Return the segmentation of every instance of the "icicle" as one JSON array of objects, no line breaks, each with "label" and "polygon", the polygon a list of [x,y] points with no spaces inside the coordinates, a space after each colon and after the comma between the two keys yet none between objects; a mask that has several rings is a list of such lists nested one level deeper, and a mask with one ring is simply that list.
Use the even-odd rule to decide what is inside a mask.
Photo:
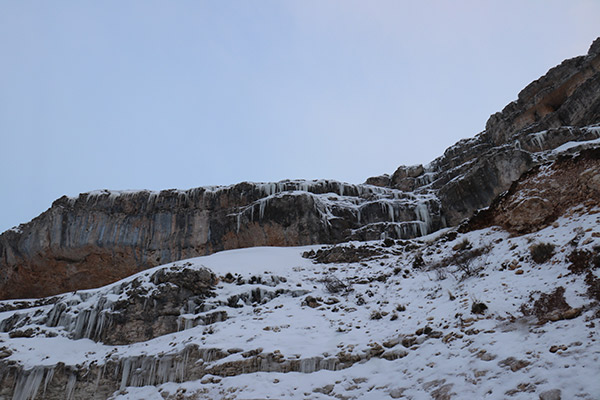
[{"label": "icicle", "polygon": [[426,203],[419,203],[415,210],[417,217],[421,222],[420,227],[421,235],[426,235],[429,231],[431,223],[431,219],[428,207]]},{"label": "icicle", "polygon": [[46,376],[44,380],[43,396],[45,396],[46,391],[49,383],[51,382],[54,375],[54,366],[47,371]]},{"label": "icicle", "polygon": [[76,375],[72,372],[69,376],[68,381],[66,387],[66,400],[71,400],[73,396],[76,383]]},{"label": "icicle", "polygon": [[236,233],[239,233],[241,222],[241,212],[237,214],[236,219]]},{"label": "icicle", "polygon": [[391,221],[391,222],[395,222],[395,210],[393,204],[388,202],[387,204],[388,212],[388,216]]},{"label": "icicle", "polygon": [[264,216],[265,209],[268,202],[268,198],[263,198],[265,199],[260,199],[259,204],[259,216],[260,220],[262,220]]},{"label": "icicle", "polygon": [[587,131],[596,135],[596,137],[600,137],[600,126],[597,126],[593,127],[589,127],[585,128]]},{"label": "icicle", "polygon": [[546,139],[546,135],[547,131],[544,131],[532,134],[532,141],[541,149],[539,150],[543,150],[544,144]]},{"label": "icicle", "polygon": [[22,372],[19,377],[16,384],[13,396],[13,400],[33,400],[36,396],[45,374],[45,368],[41,366],[37,366],[30,370]]},{"label": "icicle", "polygon": [[122,376],[120,386],[120,390],[124,390],[127,385],[129,377],[129,375],[131,367],[131,360],[130,358],[126,358],[123,362],[122,369]]}]

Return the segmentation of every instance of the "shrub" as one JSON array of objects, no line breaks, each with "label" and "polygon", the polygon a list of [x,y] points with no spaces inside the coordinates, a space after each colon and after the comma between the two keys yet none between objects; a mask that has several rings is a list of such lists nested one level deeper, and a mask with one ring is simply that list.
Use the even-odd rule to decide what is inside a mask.
[{"label": "shrub", "polygon": [[584,250],[574,250],[568,255],[567,260],[572,263],[568,268],[572,273],[578,274],[582,273],[590,268],[590,263],[592,260],[592,252]]},{"label": "shrub", "polygon": [[547,243],[538,243],[530,246],[530,253],[533,261],[539,264],[542,264],[546,262],[551,259],[554,254],[555,245]]},{"label": "shrub", "polygon": [[472,246],[469,240],[465,238],[465,239],[460,242],[454,246],[453,245],[453,250],[456,251],[462,251],[467,250],[472,248]]},{"label": "shrub", "polygon": [[336,277],[332,275],[327,275],[323,280],[323,282],[325,286],[329,293],[334,294],[336,294],[342,292],[346,292],[350,289],[349,288],[346,284]]},{"label": "shrub", "polygon": [[413,268],[418,269],[419,269],[426,265],[425,264],[422,254],[423,253],[417,253],[414,258],[412,264]]},{"label": "shrub", "polygon": [[491,250],[490,246],[483,247],[472,249],[466,249],[462,251],[459,251],[433,265],[430,269],[437,270],[442,269],[452,265],[456,266],[456,270],[451,272],[457,280],[462,281],[466,280],[468,278],[477,274],[484,268],[485,262],[481,261],[477,262],[477,259]]},{"label": "shrub", "polygon": [[471,312],[474,314],[484,314],[485,312],[488,308],[486,304],[481,302],[475,302],[477,301],[473,302],[471,309]]}]

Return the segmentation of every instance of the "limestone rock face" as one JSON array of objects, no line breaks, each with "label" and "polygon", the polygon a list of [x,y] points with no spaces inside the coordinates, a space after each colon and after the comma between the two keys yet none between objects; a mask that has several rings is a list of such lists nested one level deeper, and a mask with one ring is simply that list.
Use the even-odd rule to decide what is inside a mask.
[{"label": "limestone rock face", "polygon": [[[101,191],[83,194],[75,198],[61,197],[44,213],[30,222],[0,235],[0,299],[41,297],[63,292],[101,286],[153,266],[228,249],[258,246],[291,246],[386,238],[412,238],[433,232],[443,227],[457,225],[488,206],[529,170],[554,159],[574,142],[588,142],[589,147],[598,146],[600,115],[600,37],[592,45],[587,55],[565,61],[522,90],[517,100],[489,118],[484,131],[472,138],[461,140],[428,165],[400,166],[393,174],[369,178],[366,184],[354,185],[333,181],[285,181],[274,183],[242,183],[226,187],[199,188],[183,191],[178,190],[125,192]],[[511,206],[504,216],[514,221],[513,231],[527,230],[551,218],[544,201],[531,198]],[[577,179],[589,193],[597,194],[600,182],[597,174],[581,170],[583,176]]]},{"label": "limestone rock face", "polygon": [[485,131],[470,139],[464,139],[447,149],[443,155],[425,166],[400,166],[390,178],[389,186],[405,191],[417,193],[433,190],[442,205],[442,214],[447,225],[455,225],[470,217],[478,210],[489,206],[497,196],[507,190],[524,172],[548,159],[548,152],[570,142],[589,141],[600,137],[600,129],[592,125],[600,123],[600,37],[593,43],[587,55],[567,60],[553,68],[540,78],[523,89],[516,100],[505,107],[503,111],[492,115],[487,122]]},{"label": "limestone rock face", "polygon": [[460,179],[451,181],[440,188],[439,195],[443,202],[444,214],[449,224],[454,225],[471,216],[474,211],[488,206],[491,199],[495,198],[534,164],[531,155],[524,151],[510,148],[506,148],[492,153],[485,157],[478,159]]},{"label": "limestone rock face", "polygon": [[228,187],[200,188],[183,191],[170,190],[159,192],[118,192],[102,191],[83,194],[76,198],[63,197],[54,202],[50,209],[29,223],[0,235],[0,298],[20,298],[41,297],[74,290],[96,287],[115,281],[150,267],[174,261],[208,254],[227,249],[258,246],[294,246],[321,243],[335,243],[350,240],[377,240],[383,235],[393,238],[409,238],[435,231],[443,225],[439,200],[428,194],[407,194],[398,190],[367,185],[351,185],[333,181],[284,181],[277,183],[261,184],[243,183]]},{"label": "limestone rock face", "polygon": [[506,106],[502,112],[492,115],[486,125],[486,133],[490,138],[491,142],[497,145],[508,142],[517,132],[524,130],[531,133],[561,126],[585,126],[598,122],[600,118],[600,38],[594,41],[587,55],[567,60],[548,71],[546,75],[533,82],[520,92],[516,101]]},{"label": "limestone rock face", "polygon": [[550,161],[540,166],[533,168],[516,181],[504,195],[500,197],[487,209],[477,214],[463,227],[464,231],[494,225],[501,226],[510,232],[521,234],[536,231],[545,227],[552,223],[559,217],[575,206],[581,206],[591,209],[600,206],[600,188],[596,186],[596,182],[600,180],[600,148],[583,150],[573,155],[563,155],[554,161]]}]

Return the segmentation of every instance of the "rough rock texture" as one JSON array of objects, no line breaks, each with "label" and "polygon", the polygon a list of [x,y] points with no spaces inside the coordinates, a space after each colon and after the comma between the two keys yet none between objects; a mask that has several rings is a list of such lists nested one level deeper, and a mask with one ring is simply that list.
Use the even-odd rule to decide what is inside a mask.
[{"label": "rough rock texture", "polygon": [[521,131],[532,133],[562,126],[585,126],[598,122],[600,118],[600,38],[594,41],[587,55],[567,60],[550,70],[542,77],[530,84],[518,94],[518,100],[505,107],[502,112],[492,115],[486,125],[486,133],[494,145],[499,145],[508,141],[517,133]]},{"label": "rough rock texture", "polygon": [[[587,55],[567,60],[548,71],[545,75],[529,85],[519,93],[518,99],[505,107],[502,111],[491,116],[486,125],[486,130],[473,138],[462,140],[447,149],[443,155],[425,166],[400,166],[389,179],[389,187],[416,192],[434,190],[442,203],[442,213],[448,225],[455,225],[472,216],[474,212],[490,205],[493,200],[525,172],[540,162],[539,153],[550,150],[572,141],[583,141],[598,138],[600,133],[597,129],[583,128],[600,122],[600,37],[594,41]],[[386,182],[381,176],[366,180],[381,185]]]},{"label": "rough rock texture", "polygon": [[[209,312],[215,306],[205,300],[214,296],[214,288],[217,282],[216,276],[207,269],[190,269],[185,265],[162,269],[153,274],[147,282],[140,278],[106,289],[94,295],[83,292],[68,299],[57,299],[52,307],[43,312],[29,313],[15,313],[12,317],[0,322],[0,332],[9,332],[9,337],[55,336],[58,329],[65,329],[73,339],[87,338],[107,344],[117,345],[135,343],[199,325],[207,325],[227,319],[226,311]],[[181,316],[188,313],[198,314],[193,320],[185,319]],[[33,324],[46,327],[42,330],[33,330],[26,328]]]},{"label": "rough rock texture", "polygon": [[96,287],[115,281],[150,267],[173,261],[212,253],[220,250],[256,246],[288,246],[379,239],[382,234],[397,238],[408,238],[434,231],[443,226],[439,203],[434,196],[406,194],[394,189],[386,189],[368,185],[352,185],[331,181],[286,181],[272,184],[243,183],[228,187],[191,189],[187,191],[168,190],[159,193],[146,191],[128,193],[103,191],[83,194],[76,198],[63,197],[54,202],[50,209],[29,223],[0,235],[0,299],[40,297],[68,291]]},{"label": "rough rock texture", "polygon": [[[265,184],[242,183],[228,187],[194,189],[186,191],[97,192],[56,200],[50,209],[29,223],[0,235],[0,299],[46,296],[67,291],[100,286],[161,263],[207,254],[226,249],[256,246],[287,246],[377,239],[383,236],[394,238],[410,238],[430,233],[443,227],[456,225],[488,206],[523,174],[551,158],[552,150],[568,142],[587,141],[600,137],[600,127],[591,126],[600,122],[600,37],[592,45],[587,55],[565,61],[522,90],[517,99],[487,121],[486,130],[473,138],[461,140],[428,165],[401,166],[392,174],[369,178],[365,185],[352,185],[329,181],[287,181]],[[513,230],[526,231],[525,220],[536,226],[550,218],[546,200],[532,198],[512,208]],[[580,180],[590,192],[600,185],[600,178],[593,174]]]},{"label": "rough rock texture", "polygon": [[600,148],[583,150],[575,155],[563,155],[555,161],[544,164],[534,168],[517,180],[504,195],[495,200],[489,208],[477,214],[460,229],[464,231],[472,230],[494,225],[501,226],[508,231],[520,234],[534,232],[547,226],[553,222],[570,208],[581,205],[590,209],[600,205]]}]

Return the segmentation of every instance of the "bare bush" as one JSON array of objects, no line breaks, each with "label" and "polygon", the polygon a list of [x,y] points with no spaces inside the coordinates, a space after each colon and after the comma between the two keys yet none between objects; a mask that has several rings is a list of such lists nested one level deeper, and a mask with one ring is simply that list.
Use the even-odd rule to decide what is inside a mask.
[{"label": "bare bush", "polygon": [[539,264],[542,264],[546,262],[551,259],[554,254],[555,245],[547,243],[536,243],[530,247],[530,253],[533,261]]},{"label": "bare bush", "polygon": [[350,287],[338,278],[332,275],[328,275],[322,280],[328,292],[332,294],[344,293],[349,291]]},{"label": "bare bush", "polygon": [[[462,281],[480,272],[483,268],[485,264],[484,262],[476,262],[477,258],[487,253],[491,250],[491,246],[485,246],[483,247],[467,250],[458,251],[450,256],[443,259],[431,267],[431,269],[437,271],[452,266],[456,267],[455,271],[450,271],[456,278],[457,280]],[[438,276],[444,276],[442,274]]]}]

